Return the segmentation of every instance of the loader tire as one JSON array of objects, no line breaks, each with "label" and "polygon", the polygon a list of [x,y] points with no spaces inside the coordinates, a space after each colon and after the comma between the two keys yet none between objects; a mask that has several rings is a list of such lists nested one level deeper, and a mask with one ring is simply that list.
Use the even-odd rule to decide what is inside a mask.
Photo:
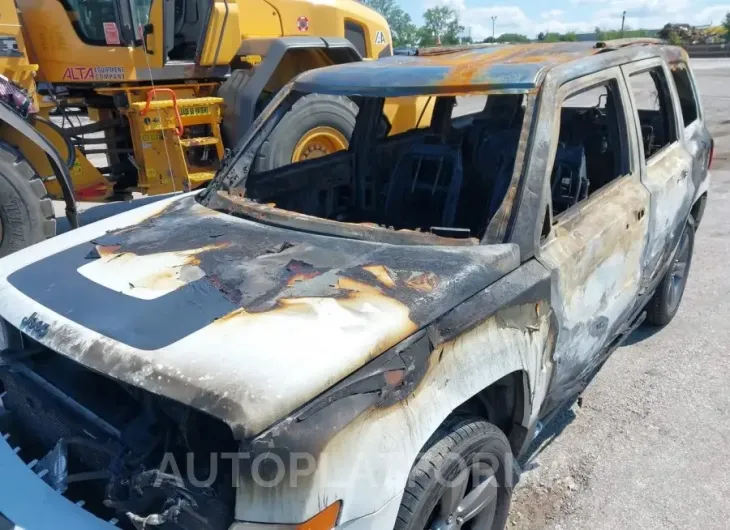
[{"label": "loader tire", "polygon": [[30,164],[19,151],[7,144],[0,142],[0,258],[21,249],[44,240],[56,234],[56,224],[52,203],[43,182]]},{"label": "loader tire", "polygon": [[[307,158],[307,154],[322,156],[348,146],[354,129],[358,107],[349,98],[318,94],[309,94],[296,101],[292,107],[281,120],[260,148],[255,164],[256,171],[261,172],[277,168]],[[319,146],[316,137],[311,140],[312,150],[302,149],[301,142],[312,132],[320,129],[322,141]],[[296,156],[298,151],[300,156]]]}]

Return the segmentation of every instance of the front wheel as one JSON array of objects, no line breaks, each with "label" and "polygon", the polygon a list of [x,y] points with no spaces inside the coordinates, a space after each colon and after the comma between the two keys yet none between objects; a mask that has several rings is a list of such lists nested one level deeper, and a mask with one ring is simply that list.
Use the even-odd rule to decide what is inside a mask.
[{"label": "front wheel", "polygon": [[510,446],[503,432],[495,426],[478,418],[453,418],[443,425],[426,446],[425,452],[414,465],[410,473],[394,530],[498,530],[504,528],[508,514],[512,491],[513,463]]},{"label": "front wheel", "polygon": [[695,226],[691,216],[686,224],[674,257],[668,269],[660,283],[647,308],[647,322],[652,325],[663,326],[669,323],[677,313],[685,288],[691,265],[695,234]]},{"label": "front wheel", "polygon": [[315,94],[309,94],[298,99],[280,121],[260,148],[254,168],[260,172],[277,168],[292,163],[320,157],[348,148],[354,127],[358,108],[352,101],[344,97]]}]

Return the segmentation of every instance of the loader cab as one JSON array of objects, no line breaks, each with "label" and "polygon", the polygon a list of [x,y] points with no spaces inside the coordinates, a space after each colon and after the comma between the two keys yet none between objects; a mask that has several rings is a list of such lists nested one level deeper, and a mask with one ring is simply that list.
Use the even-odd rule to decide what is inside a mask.
[{"label": "loader cab", "polygon": [[129,0],[133,5],[139,25],[142,29],[142,36],[146,38],[157,31],[154,20],[154,10],[161,7],[162,13],[162,27],[164,56],[163,60],[165,64],[178,62],[187,63],[193,63],[198,58],[206,36],[206,28],[210,19],[213,4],[213,0]]},{"label": "loader cab", "polygon": [[140,72],[152,70],[152,77],[159,78],[181,77],[174,74],[175,69],[186,65],[208,66],[228,64],[233,54],[229,44],[235,41],[238,24],[237,5],[233,2],[225,2],[217,7],[215,0],[58,0],[63,6],[79,39],[86,45],[97,47],[129,48],[133,56],[134,68]]}]

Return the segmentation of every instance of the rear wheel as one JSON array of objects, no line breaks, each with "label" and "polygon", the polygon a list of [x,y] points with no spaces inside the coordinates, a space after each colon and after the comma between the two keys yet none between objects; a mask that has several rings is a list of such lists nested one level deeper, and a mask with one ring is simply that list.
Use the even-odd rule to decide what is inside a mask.
[{"label": "rear wheel", "polygon": [[48,197],[45,186],[36,172],[20,152],[7,144],[0,142],[0,258],[55,235],[56,225],[51,199]]},{"label": "rear wheel", "polygon": [[647,322],[656,326],[663,326],[669,323],[677,313],[685,288],[690,268],[692,258],[695,232],[693,219],[690,217],[686,225],[673,260],[658,287],[647,307]]},{"label": "rear wheel", "polygon": [[453,418],[443,425],[432,438],[422,455],[411,470],[394,530],[498,530],[504,527],[508,514],[511,496],[512,455],[509,443],[501,430],[492,424],[477,418]]},{"label": "rear wheel", "polygon": [[348,148],[354,127],[358,108],[349,98],[316,94],[309,94],[297,100],[289,111],[280,121],[261,147],[256,162],[256,171],[266,171],[295,162],[321,157]]}]

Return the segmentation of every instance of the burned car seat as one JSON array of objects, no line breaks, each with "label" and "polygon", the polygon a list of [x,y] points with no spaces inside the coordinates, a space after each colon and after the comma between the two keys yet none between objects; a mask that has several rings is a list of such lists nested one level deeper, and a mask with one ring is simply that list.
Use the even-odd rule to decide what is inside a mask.
[{"label": "burned car seat", "polygon": [[[481,233],[498,210],[508,190],[514,167],[524,114],[521,95],[499,95],[489,97],[482,113],[475,119],[464,139],[464,149],[467,168],[467,192],[464,200],[470,203],[461,208],[469,218],[461,224],[471,227],[473,233]],[[487,208],[486,217],[484,213],[485,202]]]},{"label": "burned car seat", "polygon": [[433,226],[452,227],[454,224],[458,202],[463,180],[462,156],[460,146],[441,143],[430,143],[427,138],[424,143],[411,146],[399,156],[391,172],[385,204],[385,213],[386,223],[414,228],[429,228]]},{"label": "burned car seat", "polygon": [[489,135],[482,139],[476,153],[477,166],[483,178],[489,187],[489,202],[487,218],[491,219],[497,212],[506,194],[510,184],[516,158],[517,147],[521,130],[517,128],[502,131]]},{"label": "burned car seat", "polygon": [[589,185],[586,166],[586,156],[584,147],[580,145],[574,146],[568,146],[561,144],[557,148],[551,179],[551,189],[554,214],[559,214],[588,197]]}]

